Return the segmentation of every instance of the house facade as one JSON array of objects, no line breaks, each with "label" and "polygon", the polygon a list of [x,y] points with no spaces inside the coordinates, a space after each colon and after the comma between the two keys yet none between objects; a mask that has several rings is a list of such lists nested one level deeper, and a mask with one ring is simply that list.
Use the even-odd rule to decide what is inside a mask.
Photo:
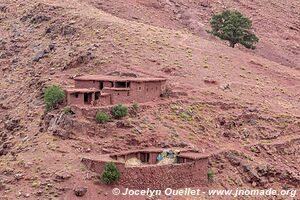
[{"label": "house facade", "polygon": [[161,94],[165,91],[166,87],[166,78],[145,78],[123,77],[112,76],[90,75],[73,78],[75,81],[75,88],[65,89],[67,100],[67,105],[74,105],[85,106],[83,105],[102,106],[111,105],[121,103],[129,103],[136,102],[141,103],[151,101],[161,96]]}]

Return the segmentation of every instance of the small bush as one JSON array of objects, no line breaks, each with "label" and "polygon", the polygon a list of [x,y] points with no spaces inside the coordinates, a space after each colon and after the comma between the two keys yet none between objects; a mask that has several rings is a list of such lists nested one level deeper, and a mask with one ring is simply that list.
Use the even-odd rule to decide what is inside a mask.
[{"label": "small bush", "polygon": [[96,121],[99,123],[103,123],[101,124],[106,123],[109,121],[109,115],[107,113],[103,112],[97,112],[96,117]]},{"label": "small bush", "polygon": [[57,85],[53,85],[46,88],[44,94],[44,99],[46,106],[46,110],[49,111],[51,110],[60,103],[64,100],[65,96],[63,89],[59,86]]},{"label": "small bush", "polygon": [[120,172],[117,167],[113,162],[107,162],[105,166],[105,168],[102,174],[101,175],[101,181],[106,184],[111,184],[115,182],[119,179],[121,175]]},{"label": "small bush", "polygon": [[135,102],[131,105],[133,106],[131,107],[133,115],[137,115],[138,111],[138,106],[137,102]]},{"label": "small bush", "polygon": [[68,115],[72,114],[72,111],[70,107],[68,106],[64,107],[64,111],[63,109],[64,114]]},{"label": "small bush", "polygon": [[128,108],[127,107],[120,104],[118,105],[113,107],[112,110],[112,115],[116,118],[121,118],[127,116],[128,112]]},{"label": "small bush", "polygon": [[208,176],[208,180],[211,184],[213,182],[214,178],[214,171],[213,173],[212,169],[209,169],[207,174]]}]

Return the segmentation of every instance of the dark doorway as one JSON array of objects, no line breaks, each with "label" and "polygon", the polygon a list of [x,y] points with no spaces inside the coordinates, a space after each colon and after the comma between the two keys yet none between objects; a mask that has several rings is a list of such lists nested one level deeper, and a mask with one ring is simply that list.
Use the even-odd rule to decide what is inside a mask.
[{"label": "dark doorway", "polygon": [[98,100],[100,97],[100,92],[96,92],[95,95],[95,100]]},{"label": "dark doorway", "polygon": [[102,90],[104,86],[103,82],[99,82],[99,89]]},{"label": "dark doorway", "polygon": [[84,104],[91,104],[92,96],[92,94],[90,93],[84,93]]},{"label": "dark doorway", "polygon": [[148,153],[140,153],[140,160],[144,163],[148,163],[149,161],[150,154]]}]

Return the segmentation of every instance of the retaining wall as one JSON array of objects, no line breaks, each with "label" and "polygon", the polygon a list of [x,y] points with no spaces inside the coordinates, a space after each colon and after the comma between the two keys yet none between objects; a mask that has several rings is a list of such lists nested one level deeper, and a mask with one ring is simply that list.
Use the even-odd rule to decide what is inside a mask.
[{"label": "retaining wall", "polygon": [[[188,152],[180,154],[179,158],[183,163],[170,164],[164,165],[151,164],[147,164],[140,166],[126,166],[124,161],[115,160],[110,157],[114,155],[101,156],[97,158],[82,158],[82,162],[87,166],[87,168],[99,174],[103,172],[106,162],[110,161],[114,162],[120,171],[121,172],[121,176],[117,184],[127,188],[134,189],[158,189],[162,190],[168,188],[176,189],[180,188],[193,187],[199,187],[197,188],[205,187],[208,183],[207,175],[208,169],[208,156],[198,153],[192,153],[193,157]],[[164,151],[162,150],[158,151],[149,151],[150,155],[150,160],[160,152]],[[125,155],[132,155],[133,151],[125,154],[119,154],[119,156]],[[138,153],[137,150],[133,152]]]}]

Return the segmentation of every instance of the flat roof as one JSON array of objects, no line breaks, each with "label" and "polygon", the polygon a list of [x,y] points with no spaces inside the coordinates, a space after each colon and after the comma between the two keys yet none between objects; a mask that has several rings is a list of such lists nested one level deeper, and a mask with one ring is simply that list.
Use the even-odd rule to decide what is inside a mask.
[{"label": "flat roof", "polygon": [[100,90],[95,88],[66,88],[65,91],[68,92],[76,92],[80,93],[93,92],[100,92]]},{"label": "flat roof", "polygon": [[166,78],[150,77],[136,77],[138,78],[132,77],[128,77],[112,76],[94,75],[85,75],[83,76],[75,77],[74,80],[91,81],[89,80],[102,81],[122,81],[141,82],[147,82],[160,81],[164,81],[168,80]]},{"label": "flat roof", "polygon": [[[122,156],[130,154],[141,153],[161,153],[165,150],[169,149],[171,148],[148,148],[150,149],[131,150],[121,152],[117,153],[105,154],[93,154],[86,156],[86,155],[81,158],[84,159],[99,161],[112,161],[116,163],[120,163],[124,164],[125,162],[126,161],[116,160],[111,157],[118,156]],[[195,160],[204,159],[209,157],[210,155],[206,153],[196,152],[190,149],[178,148],[172,148],[170,149],[176,150],[180,150],[180,154],[178,155],[179,159],[180,157],[187,158]],[[155,164],[154,164],[151,166],[159,166]]]}]

